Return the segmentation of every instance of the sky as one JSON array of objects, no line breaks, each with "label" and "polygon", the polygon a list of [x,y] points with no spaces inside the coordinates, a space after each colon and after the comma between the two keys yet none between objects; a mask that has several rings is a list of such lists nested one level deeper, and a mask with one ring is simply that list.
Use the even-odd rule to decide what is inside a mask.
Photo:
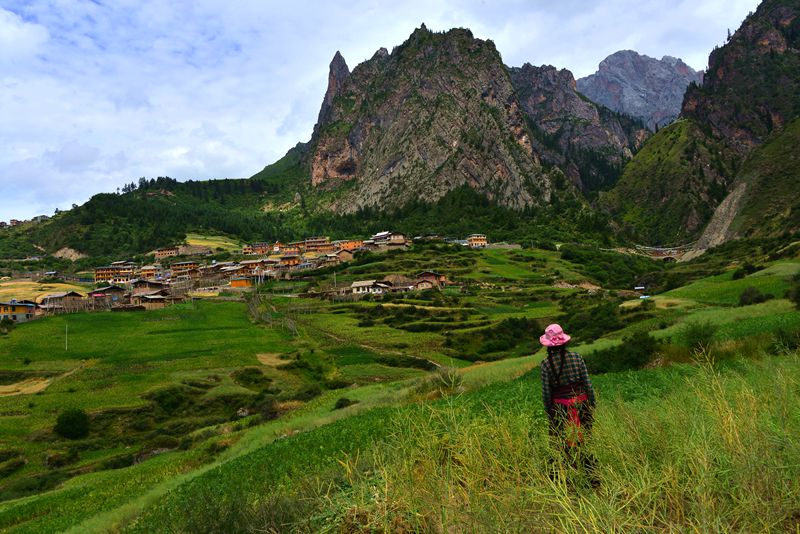
[{"label": "sky", "polygon": [[593,73],[601,60],[617,50],[631,49],[658,59],[665,55],[680,57],[696,70],[705,68],[709,52],[759,4],[754,0],[448,0],[347,1],[199,0],[177,2],[142,0],[0,0],[0,220],[22,219],[83,203],[96,193],[112,191],[141,177],[169,176],[180,180],[248,177],[280,158],[291,146],[310,137],[326,87],[329,61],[339,49],[351,69],[383,46],[391,51],[424,22],[433,31],[466,26],[479,38],[493,40],[508,66],[548,64],[571,70],[577,78]]}]

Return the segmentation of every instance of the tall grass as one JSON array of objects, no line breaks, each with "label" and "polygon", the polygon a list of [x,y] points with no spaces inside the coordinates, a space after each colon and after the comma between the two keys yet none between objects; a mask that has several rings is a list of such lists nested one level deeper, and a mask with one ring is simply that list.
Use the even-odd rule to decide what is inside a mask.
[{"label": "tall grass", "polygon": [[314,530],[342,531],[469,532],[732,532],[795,531],[800,528],[800,432],[800,356],[794,355],[737,362],[721,370],[706,362],[681,385],[663,396],[630,401],[601,397],[593,432],[583,450],[597,458],[596,476],[600,487],[594,488],[582,467],[575,467],[559,446],[550,443],[544,420],[524,411],[495,413],[489,405],[478,411],[457,400],[398,415],[392,440],[375,452],[374,467],[366,472],[351,469],[349,489],[332,496]]}]

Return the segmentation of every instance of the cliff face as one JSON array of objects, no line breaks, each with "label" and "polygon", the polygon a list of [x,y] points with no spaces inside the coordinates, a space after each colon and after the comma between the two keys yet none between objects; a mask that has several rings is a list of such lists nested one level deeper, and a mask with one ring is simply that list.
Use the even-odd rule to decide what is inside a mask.
[{"label": "cliff face", "polygon": [[528,118],[534,137],[534,145],[547,163],[559,166],[574,183],[584,190],[601,189],[614,184],[623,165],[643,143],[649,134],[639,123],[627,117],[616,114],[588,100],[577,92],[576,82],[571,72],[565,69],[559,70],[551,66],[536,67],[526,63],[520,68],[510,68],[511,78],[522,108]]},{"label": "cliff face", "polygon": [[[622,164],[639,146],[648,133],[639,125],[580,98],[571,73],[550,67],[507,69],[492,42],[475,39],[468,30],[458,29],[433,34],[423,26],[390,54],[383,48],[348,74],[344,60],[338,55],[331,64],[329,84],[312,139],[309,161],[312,185],[318,190],[331,192],[329,207],[336,212],[350,212],[366,207],[389,210],[413,200],[436,201],[452,189],[467,185],[504,206],[518,209],[550,203],[555,190],[572,197],[580,190],[606,187],[617,180]],[[565,186],[564,174],[575,187]]]},{"label": "cliff face", "polygon": [[507,207],[521,208],[549,202],[552,190],[551,177],[541,166],[538,155],[533,151],[529,133],[508,74],[492,41],[475,40],[469,30],[452,30],[444,34],[433,34],[423,26],[391,53],[381,49],[369,60],[356,67],[340,89],[327,90],[336,94],[328,111],[324,102],[313,144],[314,148],[310,163],[312,183],[316,188],[337,191],[330,208],[339,212],[349,212],[364,207],[391,209],[412,200],[435,201],[453,189],[467,184]]},{"label": "cliff face", "polygon": [[577,80],[578,90],[592,100],[613,110],[640,119],[652,130],[672,122],[680,112],[684,94],[690,83],[700,84],[703,80],[703,72],[694,70],[678,58],[665,56],[660,60],[629,50],[614,53],[602,61],[596,73]]},{"label": "cliff face", "polygon": [[[746,19],[727,44],[711,52],[708,71],[702,85],[690,85],[685,93],[680,120],[654,135],[626,168],[617,186],[601,202],[630,234],[640,241],[655,243],[672,243],[700,238],[698,247],[714,245],[738,235],[736,228],[753,228],[753,222],[742,221],[740,207],[754,205],[750,197],[767,182],[776,198],[797,196],[798,174],[794,180],[785,178],[786,170],[760,164],[758,172],[753,172],[748,162],[765,142],[783,135],[787,124],[800,115],[800,7],[796,1],[766,0]],[[777,216],[788,221],[797,215],[787,214]],[[720,211],[713,223],[706,228],[716,211]],[[779,142],[773,146],[785,147],[787,143]]]},{"label": "cliff face", "polygon": [[721,139],[742,159],[754,148],[762,144],[773,131],[782,130],[786,123],[800,114],[800,18],[800,4],[792,1],[764,1],[752,16],[748,17],[726,45],[710,53],[708,73],[702,86],[692,86],[687,90],[683,104],[682,115],[707,126],[712,136]]}]

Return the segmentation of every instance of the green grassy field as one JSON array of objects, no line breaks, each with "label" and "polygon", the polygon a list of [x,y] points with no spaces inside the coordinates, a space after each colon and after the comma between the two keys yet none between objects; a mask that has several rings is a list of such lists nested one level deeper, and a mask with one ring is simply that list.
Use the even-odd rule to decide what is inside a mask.
[{"label": "green grassy field", "polygon": [[[727,414],[772,378],[787,395],[796,395],[797,357],[768,360],[780,331],[800,333],[800,313],[783,295],[800,267],[797,260],[781,260],[737,281],[731,278],[737,264],[650,299],[653,304],[626,300],[614,291],[599,290],[586,265],[563,260],[557,251],[424,249],[366,257],[338,268],[337,283],[435,268],[460,284],[446,290],[355,302],[334,302],[295,296],[333,283],[331,271],[265,287],[258,303],[204,300],[155,311],[65,315],[21,325],[0,337],[0,387],[24,383],[38,391],[0,397],[0,530],[17,532],[196,531],[210,532],[295,531],[419,530],[534,530],[537,523],[551,530],[760,530],[789,526],[798,493],[787,481],[797,460],[795,442],[769,434],[789,447],[783,453],[754,457],[725,441],[697,441],[720,427],[720,416],[734,422],[736,431],[764,447],[745,420]],[[603,493],[566,494],[567,481],[549,482],[539,463],[551,458],[539,399],[538,364],[544,353],[536,341],[544,324],[557,321],[570,326],[578,353],[589,354],[616,346],[634,332],[647,332],[664,344],[648,361],[660,367],[594,376],[603,403],[592,448],[605,464]],[[695,358],[685,338],[686,328],[695,323],[714,325],[712,352],[721,361],[714,369],[685,363]],[[85,409],[91,416],[90,436],[72,442],[52,431],[58,413],[72,407]],[[747,488],[754,466],[775,473],[768,484],[789,489],[783,502],[766,495],[759,502]],[[730,475],[730,462],[717,466],[693,464],[683,472],[667,466],[686,464],[690,451],[741,462],[751,470],[741,477]],[[723,406],[691,386],[696,380],[711,380],[735,399]],[[739,294],[751,286],[776,297],[760,304],[738,306]],[[760,422],[771,432],[780,425],[798,429],[797,421],[772,410]],[[689,444],[661,453],[647,443],[669,441],[657,422]],[[692,391],[703,401],[702,417],[686,412]],[[265,398],[275,403],[268,421],[260,415]],[[692,487],[689,475],[706,475],[705,485]],[[735,512],[732,502],[742,502],[744,512]],[[335,410],[343,397],[353,404]],[[638,459],[626,471],[626,456]]]}]

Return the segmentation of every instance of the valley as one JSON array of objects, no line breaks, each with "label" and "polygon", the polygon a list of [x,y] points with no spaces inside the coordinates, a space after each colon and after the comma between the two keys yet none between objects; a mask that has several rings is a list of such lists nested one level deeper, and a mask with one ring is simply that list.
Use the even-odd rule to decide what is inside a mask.
[{"label": "valley", "polygon": [[[791,364],[800,337],[800,313],[784,295],[797,284],[800,260],[795,251],[773,261],[766,258],[784,247],[778,243],[763,253],[760,266],[746,269],[724,250],[695,264],[665,264],[609,252],[572,250],[475,250],[444,244],[419,245],[405,251],[369,255],[337,270],[336,283],[433,268],[458,284],[445,289],[336,302],[297,296],[332,281],[332,273],[307,280],[272,282],[237,299],[199,299],[148,312],[101,312],[58,315],[18,326],[0,339],[4,384],[47,379],[49,385],[33,393],[0,396],[4,456],[0,524],[7,531],[130,529],[149,532],[156,524],[187,531],[227,509],[241,521],[303,520],[311,505],[320,514],[327,506],[306,493],[322,481],[344,506],[365,506],[355,492],[373,464],[389,461],[372,443],[385,443],[417,455],[426,450],[415,433],[398,441],[397,432],[431,432],[419,426],[429,413],[443,424],[467,425],[477,434],[454,434],[470,443],[482,436],[474,407],[484,404],[504,428],[521,416],[532,429],[543,424],[536,366],[542,354],[536,338],[546,324],[559,320],[575,337],[576,350],[584,355],[604,404],[597,425],[611,433],[623,399],[655,399],[654,395],[677,395],[677,384],[704,370],[696,358],[710,357],[721,370],[742,366],[763,377],[762,357]],[[89,434],[77,440],[53,433],[56,417],[69,407],[89,413]],[[668,281],[645,300],[631,287],[652,276],[665,280],[687,276],[686,282],[668,290]],[[760,303],[740,306],[740,297],[749,287],[772,297]],[[312,528],[348,521],[345,508]],[[199,515],[195,499],[218,503]],[[709,333],[702,340],[692,338],[698,324]],[[653,352],[620,351],[620,343]],[[69,350],[65,349],[65,325],[69,324]],[[509,426],[509,440],[522,438]],[[254,503],[243,508],[231,499]],[[302,475],[310,469],[319,479]]]}]

